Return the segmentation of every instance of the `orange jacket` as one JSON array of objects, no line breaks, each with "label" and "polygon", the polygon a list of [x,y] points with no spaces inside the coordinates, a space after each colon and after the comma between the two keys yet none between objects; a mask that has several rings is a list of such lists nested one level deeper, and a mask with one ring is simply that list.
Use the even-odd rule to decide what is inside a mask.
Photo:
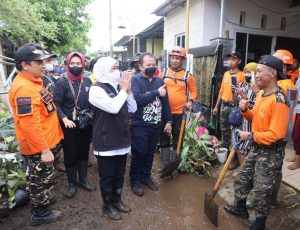
[{"label": "orange jacket", "polygon": [[240,71],[234,74],[230,74],[230,71],[226,71],[228,72],[225,72],[222,80],[221,87],[219,92],[221,96],[223,102],[228,102],[232,101],[233,97],[231,87],[232,83],[231,80],[231,76],[235,76],[237,80],[237,83],[238,85],[245,80],[244,72]]},{"label": "orange jacket", "polygon": [[62,140],[63,134],[61,129],[56,111],[56,108],[52,100],[52,96],[44,87],[41,78],[36,78],[21,71],[13,81],[9,94],[10,105],[12,106],[16,133],[16,137],[20,145],[21,151],[24,155],[32,155],[37,154],[46,149],[52,148]]},{"label": "orange jacket", "polygon": [[277,92],[267,96],[263,95],[262,89],[258,94],[256,98],[256,102],[255,106],[252,110],[248,110],[242,114],[248,121],[252,122],[252,126],[253,138],[256,143],[265,145],[269,145],[285,137],[287,131],[289,119],[289,107],[287,103],[286,99],[282,91],[277,91]]},{"label": "orange jacket", "polygon": [[[172,114],[182,114],[182,110],[183,106],[187,103],[188,100],[186,90],[186,85],[184,81],[185,70],[181,70],[177,72],[170,68],[168,68],[168,70],[166,74],[166,78],[164,78],[164,81],[167,89],[168,95],[171,111]],[[197,98],[197,89],[194,78],[192,74],[188,77],[187,85],[189,92],[189,99],[194,100]],[[161,71],[158,76],[163,77],[163,73]],[[182,80],[177,80],[180,79]]]},{"label": "orange jacket", "polygon": [[288,88],[296,88],[296,87],[292,80],[290,79],[286,79],[284,80],[280,80],[278,81],[278,85],[282,88],[285,94],[286,96],[287,94]]}]

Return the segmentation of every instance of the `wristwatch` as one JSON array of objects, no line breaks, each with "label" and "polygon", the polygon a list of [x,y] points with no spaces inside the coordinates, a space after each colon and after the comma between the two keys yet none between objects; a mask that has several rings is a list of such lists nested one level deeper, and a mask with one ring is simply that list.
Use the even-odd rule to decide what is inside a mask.
[{"label": "wristwatch", "polygon": [[253,132],[250,132],[248,136],[249,141],[250,140],[253,140]]}]

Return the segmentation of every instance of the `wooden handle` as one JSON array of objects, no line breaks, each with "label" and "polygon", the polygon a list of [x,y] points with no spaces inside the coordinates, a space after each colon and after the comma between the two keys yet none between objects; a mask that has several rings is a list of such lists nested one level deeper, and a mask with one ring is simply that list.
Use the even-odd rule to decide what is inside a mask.
[{"label": "wooden handle", "polygon": [[222,170],[216,183],[214,187],[213,192],[210,198],[212,200],[213,200],[215,196],[218,191],[221,184],[229,166],[232,161],[232,158],[233,160],[235,154],[235,150],[233,148],[230,152],[230,153]]},{"label": "wooden handle", "polygon": [[177,145],[177,149],[176,152],[179,157],[180,154],[180,150],[182,142],[183,136],[185,125],[186,120],[184,119],[182,119],[181,125],[180,132]]}]

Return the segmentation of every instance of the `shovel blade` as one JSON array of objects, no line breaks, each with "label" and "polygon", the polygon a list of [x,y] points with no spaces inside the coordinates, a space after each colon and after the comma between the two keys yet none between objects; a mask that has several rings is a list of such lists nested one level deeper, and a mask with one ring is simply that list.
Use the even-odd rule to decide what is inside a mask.
[{"label": "shovel blade", "polygon": [[210,198],[211,196],[205,192],[205,196],[204,211],[206,215],[210,220],[217,228],[218,225],[218,207],[214,200],[211,200]]}]

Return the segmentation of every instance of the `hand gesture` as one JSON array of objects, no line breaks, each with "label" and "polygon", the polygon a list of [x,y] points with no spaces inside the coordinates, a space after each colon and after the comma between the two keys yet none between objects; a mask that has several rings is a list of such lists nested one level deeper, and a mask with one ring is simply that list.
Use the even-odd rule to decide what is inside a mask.
[{"label": "hand gesture", "polygon": [[119,81],[119,85],[121,89],[127,92],[128,92],[128,89],[131,89],[131,85],[130,87],[131,83],[130,78],[128,74],[129,73],[123,72],[121,77]]},{"label": "hand gesture", "polygon": [[52,152],[48,149],[47,150],[43,150],[41,154],[41,161],[44,163],[48,164],[53,162],[54,160],[54,156]]},{"label": "hand gesture", "polygon": [[250,101],[251,100],[247,100],[244,99],[240,100],[239,105],[240,110],[242,111],[246,111],[248,108]]},{"label": "hand gesture", "polygon": [[72,121],[67,118],[67,117],[63,117],[65,118],[62,118],[62,120],[66,128],[75,128],[76,126],[76,124]]},{"label": "hand gesture", "polygon": [[158,89],[158,90],[160,97],[164,97],[166,94],[166,88],[165,87],[167,86],[164,85],[162,86]]}]

